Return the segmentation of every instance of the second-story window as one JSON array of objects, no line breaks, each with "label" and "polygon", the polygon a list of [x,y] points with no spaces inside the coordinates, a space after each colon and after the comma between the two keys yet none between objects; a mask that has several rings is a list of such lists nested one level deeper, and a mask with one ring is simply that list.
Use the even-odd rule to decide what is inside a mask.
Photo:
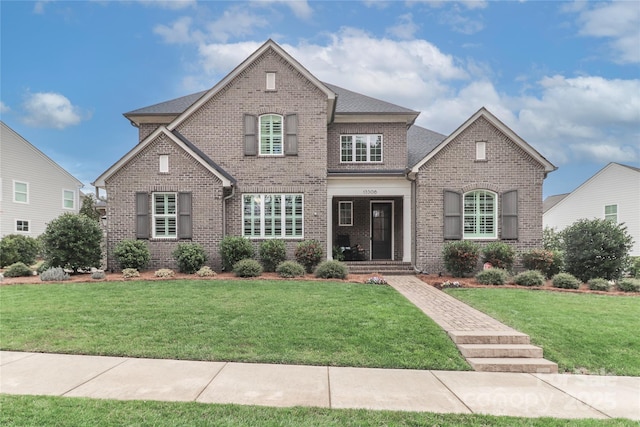
[{"label": "second-story window", "polygon": [[368,135],[341,135],[341,163],[377,163],[382,162],[382,135],[378,134],[370,134]]},{"label": "second-story window", "polygon": [[66,209],[74,209],[75,207],[75,192],[71,190],[63,190],[63,208]]},{"label": "second-story window", "polygon": [[282,116],[273,114],[259,116],[259,128],[260,134],[259,138],[260,150],[260,155],[283,155],[283,120]]}]

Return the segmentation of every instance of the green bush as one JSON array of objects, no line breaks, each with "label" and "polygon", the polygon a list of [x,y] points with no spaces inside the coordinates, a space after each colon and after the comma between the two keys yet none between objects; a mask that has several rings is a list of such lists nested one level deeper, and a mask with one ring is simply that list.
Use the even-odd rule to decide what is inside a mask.
[{"label": "green bush", "polygon": [[234,266],[238,261],[249,258],[253,258],[255,254],[255,249],[252,243],[247,238],[238,236],[226,236],[221,240],[219,249],[222,261],[224,271],[232,271]]},{"label": "green bush", "polygon": [[462,277],[474,271],[477,267],[479,257],[480,249],[479,245],[475,242],[462,240],[462,241],[449,242],[445,244],[442,253],[444,260],[445,268],[455,277]]},{"label": "green bush", "polygon": [[151,254],[146,242],[142,240],[127,239],[119,242],[115,246],[113,254],[121,269],[132,268],[139,270],[144,270],[147,266],[150,260]]},{"label": "green bush", "polygon": [[534,249],[521,255],[524,268],[531,270],[537,270],[542,272],[546,278],[550,278],[554,275],[560,272],[563,266],[563,252],[556,250],[538,249]]},{"label": "green bush", "polygon": [[628,254],[632,246],[633,240],[623,224],[616,224],[611,221],[602,219],[583,219],[577,221],[562,232],[565,248],[565,270],[584,282],[592,278],[604,278],[610,280],[614,280],[619,278],[628,264]]},{"label": "green bush", "polygon": [[93,194],[86,194],[83,198],[81,207],[79,213],[86,216],[96,222],[99,222],[100,218],[100,213],[96,209],[96,200]]},{"label": "green bush", "polygon": [[72,270],[75,274],[80,270],[89,270],[93,267],[100,267],[102,259],[101,246],[102,232],[98,223],[84,215],[65,213],[53,220],[47,225],[46,230],[42,237],[44,247],[45,259],[51,266],[57,266]]},{"label": "green bush", "polygon": [[17,262],[10,265],[3,273],[5,277],[16,277],[33,276],[33,270],[22,262]]},{"label": "green bush", "polygon": [[38,275],[51,268],[55,266],[50,265],[47,261],[44,261],[40,263],[36,269],[36,271]]},{"label": "green bush", "polygon": [[138,270],[133,268],[126,268],[122,270],[123,276],[123,278],[127,279],[129,278],[140,277],[140,274]]},{"label": "green bush", "polygon": [[493,268],[508,270],[511,271],[515,258],[515,250],[511,245],[501,242],[490,242],[482,250],[482,262],[484,263],[489,262]]},{"label": "green bush", "polygon": [[3,237],[0,241],[0,268],[19,262],[21,262],[29,266],[35,264],[38,255],[40,251],[40,246],[39,241],[29,236],[15,234],[11,234]]},{"label": "green bush", "polygon": [[286,278],[303,277],[305,274],[305,269],[302,265],[297,262],[293,261],[285,261],[276,266],[276,271],[280,277]]},{"label": "green bush", "polygon": [[557,232],[555,228],[545,227],[543,231],[543,246],[545,250],[552,251],[564,251],[564,244],[562,232]]},{"label": "green bush", "polygon": [[299,243],[296,247],[294,254],[297,262],[305,267],[306,272],[310,273],[314,271],[315,267],[322,261],[323,255],[323,251],[320,242],[313,240],[306,240]]},{"label": "green bush", "polygon": [[611,286],[611,284],[606,279],[598,278],[593,278],[595,279],[590,279],[587,283],[588,286],[590,290],[603,291],[609,291]]},{"label": "green bush", "polygon": [[640,292],[640,280],[631,278],[625,278],[617,282],[617,287],[620,291],[627,292]]},{"label": "green bush", "polygon": [[339,246],[333,246],[332,249],[332,254],[333,260],[340,261],[344,261],[345,257],[344,253],[341,247]]},{"label": "green bush", "polygon": [[176,261],[180,272],[190,274],[194,273],[200,269],[207,262],[207,256],[204,249],[200,244],[194,243],[179,243],[176,248],[172,253],[172,255]]},{"label": "green bush", "polygon": [[513,280],[514,283],[521,286],[542,286],[545,282],[545,278],[541,272],[536,270],[530,270],[519,273],[515,276]]},{"label": "green bush", "polygon": [[631,277],[634,278],[640,278],[640,256],[632,256],[634,257],[630,257],[629,262],[628,272]]},{"label": "green bush", "polygon": [[478,283],[484,285],[503,285],[508,281],[509,275],[507,271],[503,269],[499,268],[491,268],[478,272],[475,277]]},{"label": "green bush", "polygon": [[215,271],[214,271],[208,266],[203,266],[203,267],[199,269],[196,273],[197,276],[202,277],[212,277],[217,275]]},{"label": "green bush", "polygon": [[319,278],[330,279],[328,278],[345,279],[348,273],[348,269],[346,265],[340,261],[332,260],[328,260],[320,263],[315,271],[315,276]]},{"label": "green bush", "polygon": [[552,279],[552,285],[557,288],[568,289],[578,289],[581,283],[579,279],[569,273],[559,273],[554,275]]},{"label": "green bush", "polygon": [[263,271],[261,264],[257,260],[247,258],[239,261],[233,266],[233,271],[237,277],[257,277],[261,275]]},{"label": "green bush", "polygon": [[69,280],[70,278],[69,274],[60,267],[53,267],[55,268],[50,268],[40,274],[41,281],[62,281]]},{"label": "green bush", "polygon": [[274,272],[277,266],[282,262],[286,260],[286,247],[284,241],[277,239],[270,239],[262,242],[259,247],[259,253],[260,259],[265,271],[270,272]]}]

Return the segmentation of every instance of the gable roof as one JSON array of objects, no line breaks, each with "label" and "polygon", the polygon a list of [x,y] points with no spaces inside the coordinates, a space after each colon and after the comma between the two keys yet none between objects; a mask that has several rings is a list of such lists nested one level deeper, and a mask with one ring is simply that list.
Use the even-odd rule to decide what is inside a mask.
[{"label": "gable roof", "polygon": [[[14,137],[13,139],[21,142],[36,153],[36,154],[44,159],[48,163],[72,180],[75,181],[78,186],[83,188],[84,184],[65,169],[45,154],[35,146],[2,121],[0,121],[0,126],[2,134],[8,133]],[[5,140],[5,136],[1,139]]]},{"label": "gable roof", "polygon": [[92,184],[98,188],[104,188],[108,178],[125,165],[151,142],[161,134],[165,135],[179,147],[199,162],[204,168],[208,170],[215,176],[222,181],[223,187],[229,187],[235,184],[236,180],[186,138],[177,131],[170,131],[164,126],[160,126],[153,132],[98,177]]},{"label": "gable roof", "polygon": [[199,92],[156,104],[150,106],[144,107],[125,113],[124,114],[125,117],[144,115],[175,115],[180,114],[200,98],[208,92],[208,90]]},{"label": "gable roof", "polygon": [[412,167],[412,172],[418,172],[419,168],[432,158],[447,145],[481,117],[485,119],[503,133],[522,149],[530,155],[543,166],[545,170],[545,174],[558,169],[536,150],[498,119],[484,107],[482,107],[459,127],[442,141],[422,159]]},{"label": "gable roof", "polygon": [[381,100],[348,90],[338,86],[325,82],[324,84],[337,95],[336,113],[341,114],[376,113],[395,114],[409,114],[413,113],[418,114],[419,112]]},{"label": "gable roof", "polygon": [[407,167],[412,168],[439,145],[447,136],[416,125],[412,125],[407,132],[407,153],[408,157],[407,162]]},{"label": "gable roof", "polygon": [[553,195],[546,198],[543,202],[543,213],[546,212],[570,194],[571,193],[565,193],[563,194]]}]

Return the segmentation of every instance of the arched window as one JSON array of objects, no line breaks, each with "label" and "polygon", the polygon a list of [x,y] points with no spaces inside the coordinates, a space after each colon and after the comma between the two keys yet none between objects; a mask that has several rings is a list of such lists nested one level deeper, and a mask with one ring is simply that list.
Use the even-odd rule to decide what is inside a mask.
[{"label": "arched window", "polygon": [[283,118],[281,115],[271,114],[267,114],[259,117],[259,130],[260,134],[259,138],[260,150],[260,155],[283,155]]},{"label": "arched window", "polygon": [[464,239],[488,239],[497,238],[497,194],[486,190],[476,190],[464,194],[463,210],[464,209],[463,225]]}]

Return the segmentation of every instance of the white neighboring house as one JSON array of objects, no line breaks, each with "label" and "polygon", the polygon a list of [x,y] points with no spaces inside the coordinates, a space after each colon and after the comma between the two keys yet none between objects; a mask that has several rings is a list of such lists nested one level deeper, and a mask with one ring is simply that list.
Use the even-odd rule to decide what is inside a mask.
[{"label": "white neighboring house", "polygon": [[45,231],[47,223],[66,212],[78,213],[81,205],[80,192],[83,184],[77,179],[0,120],[0,238],[9,234],[24,234],[35,238]]},{"label": "white neighboring house", "polygon": [[630,166],[617,163],[610,163],[570,193],[548,197],[544,203],[543,225],[560,231],[580,219],[591,219],[596,218],[609,219],[617,223],[624,223],[634,242],[630,255],[635,256],[640,256],[640,168]]}]

